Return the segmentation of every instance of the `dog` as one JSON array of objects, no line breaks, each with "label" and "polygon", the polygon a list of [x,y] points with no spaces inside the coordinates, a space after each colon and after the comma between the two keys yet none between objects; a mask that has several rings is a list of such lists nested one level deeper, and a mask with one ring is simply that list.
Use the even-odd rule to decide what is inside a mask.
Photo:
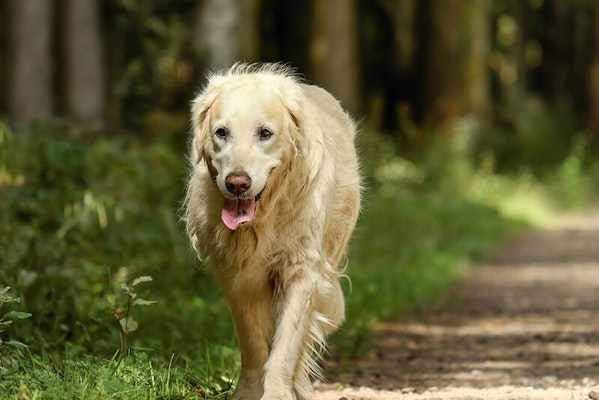
[{"label": "dog", "polygon": [[343,322],[345,309],[344,298],[339,279],[344,276],[345,251],[359,214],[361,186],[358,159],[355,146],[356,125],[334,97],[322,88],[303,83],[292,70],[279,64],[237,64],[228,70],[212,74],[191,106],[192,135],[190,156],[191,170],[184,206],[184,219],[191,242],[200,259],[209,263],[223,291],[229,306],[241,352],[241,371],[232,399],[309,399],[312,394],[311,377],[320,377],[320,363],[325,346],[325,338]]}]

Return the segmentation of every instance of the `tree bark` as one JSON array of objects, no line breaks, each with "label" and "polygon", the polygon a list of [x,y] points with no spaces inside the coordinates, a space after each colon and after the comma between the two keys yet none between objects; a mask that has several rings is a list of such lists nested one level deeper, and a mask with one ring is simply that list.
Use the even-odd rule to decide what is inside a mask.
[{"label": "tree bark", "polygon": [[359,85],[360,70],[358,52],[356,4],[355,0],[313,0],[313,27],[311,47],[311,54],[312,74],[315,83],[321,85],[338,98],[349,111],[356,113],[361,110],[361,89]]},{"label": "tree bark", "polygon": [[76,121],[82,123],[91,123],[100,121],[104,117],[105,99],[105,70],[99,9],[97,0],[65,0],[65,31],[66,75],[64,80],[66,85],[67,108],[70,116]]},{"label": "tree bark", "polygon": [[426,14],[426,30],[424,42],[424,59],[422,83],[422,110],[425,118],[431,118],[436,122],[445,122],[460,114],[463,108],[461,96],[461,85],[460,74],[461,70],[459,25],[460,19],[460,0],[430,0]]},{"label": "tree bark", "polygon": [[[509,3],[508,12],[504,17],[513,19],[513,29],[509,29],[509,43],[504,43],[502,52],[504,61],[499,73],[500,87],[500,97],[503,105],[513,109],[519,107],[523,104],[525,97],[527,85],[527,72],[525,60],[525,53],[526,39],[524,29],[527,25],[526,3],[517,1]],[[511,23],[506,25],[511,27]]]},{"label": "tree bark", "polygon": [[489,63],[491,35],[490,28],[490,9],[491,3],[487,0],[469,0],[464,3],[464,19],[462,37],[462,41],[467,44],[464,58],[464,110],[473,114],[480,121],[487,121],[491,110],[490,76]]},{"label": "tree bark", "polygon": [[589,120],[588,124],[590,129],[595,137],[599,137],[599,9],[594,10],[591,43],[592,41],[589,69],[588,99],[589,105]]},{"label": "tree bark", "polygon": [[10,116],[16,124],[23,125],[34,119],[46,119],[51,117],[53,112],[52,101],[52,72],[51,39],[53,18],[52,14],[53,4],[52,0],[12,0],[8,3],[9,21],[9,54],[8,61],[10,74],[8,104]]},{"label": "tree bark", "polygon": [[258,24],[257,20],[259,0],[204,0],[198,10],[199,15],[197,28],[194,39],[196,52],[208,69],[226,68],[238,61],[256,61],[258,53]]},{"label": "tree bark", "polygon": [[415,50],[415,45],[414,30],[415,20],[416,0],[379,0],[380,4],[393,21],[394,33],[393,39],[395,44],[396,52],[396,64],[398,69],[398,73],[402,75],[406,75],[410,73],[413,66]]}]

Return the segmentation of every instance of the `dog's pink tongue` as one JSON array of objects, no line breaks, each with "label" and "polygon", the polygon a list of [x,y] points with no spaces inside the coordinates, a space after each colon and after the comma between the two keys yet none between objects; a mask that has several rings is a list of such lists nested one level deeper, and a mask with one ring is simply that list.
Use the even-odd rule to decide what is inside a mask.
[{"label": "dog's pink tongue", "polygon": [[232,230],[236,230],[240,224],[250,221],[253,218],[255,210],[255,199],[243,200],[237,199],[235,200],[225,200],[225,202],[221,215],[222,220],[227,227]]}]

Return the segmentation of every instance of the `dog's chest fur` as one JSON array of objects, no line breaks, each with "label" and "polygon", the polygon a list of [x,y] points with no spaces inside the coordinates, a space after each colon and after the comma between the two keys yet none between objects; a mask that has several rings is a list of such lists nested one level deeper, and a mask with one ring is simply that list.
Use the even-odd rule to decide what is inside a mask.
[{"label": "dog's chest fur", "polygon": [[284,229],[273,227],[266,229],[261,226],[245,226],[238,230],[233,232],[221,227],[216,227],[218,234],[213,237],[218,246],[210,246],[213,250],[208,254],[212,268],[216,274],[231,281],[233,289],[242,284],[245,291],[253,287],[258,291],[268,285],[275,293],[285,287],[286,283],[295,276],[302,273],[302,266],[315,261],[322,256],[319,252],[305,249],[314,247],[305,242],[313,240],[299,235],[293,235],[294,228],[288,225]]}]

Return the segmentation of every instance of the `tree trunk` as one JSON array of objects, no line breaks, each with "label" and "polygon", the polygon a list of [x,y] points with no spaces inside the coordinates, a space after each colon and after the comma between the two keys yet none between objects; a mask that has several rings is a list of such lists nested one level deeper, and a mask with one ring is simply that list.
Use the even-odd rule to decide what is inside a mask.
[{"label": "tree trunk", "polygon": [[503,61],[499,71],[500,91],[500,95],[503,105],[514,110],[523,104],[525,97],[527,85],[527,73],[525,59],[525,55],[526,37],[524,29],[527,25],[526,12],[526,4],[522,2],[517,1],[509,3],[508,9],[508,13],[500,17],[498,24],[499,36],[506,38],[502,44],[502,48]]},{"label": "tree trunk", "polygon": [[238,61],[253,61],[257,59],[258,51],[258,24],[257,20],[259,0],[205,0],[199,5],[199,20],[194,40],[196,51],[205,66],[210,69],[225,68]]},{"label": "tree trunk", "polygon": [[52,17],[53,4],[52,0],[11,0],[8,4],[9,14],[9,56],[7,60],[10,72],[8,104],[10,116],[16,124],[24,124],[34,119],[45,119],[52,116],[52,64],[51,49]]},{"label": "tree trunk", "polygon": [[[392,23],[392,31],[386,34],[392,38],[392,48],[386,48],[382,47],[375,50],[378,54],[378,64],[382,75],[374,78],[383,82],[381,94],[382,98],[375,95],[370,102],[370,119],[381,120],[373,126],[378,126],[385,131],[394,132],[399,142],[404,140],[407,134],[405,127],[410,125],[405,123],[414,117],[414,100],[420,92],[420,87],[414,79],[417,51],[417,0],[377,0],[377,4],[381,6]],[[362,68],[367,67],[370,62],[362,63]],[[374,39],[380,43],[385,41],[380,38]],[[373,74],[369,74],[369,79],[373,79]],[[370,83],[365,79],[365,85]]]},{"label": "tree trunk", "polygon": [[599,10],[595,10],[594,12],[592,32],[591,43],[592,41],[589,69],[588,99],[589,103],[589,128],[595,137],[599,137]]},{"label": "tree trunk", "polygon": [[460,18],[460,0],[429,0],[428,10],[425,10],[426,28],[424,43],[424,59],[422,83],[422,114],[436,122],[442,123],[460,114],[462,110],[461,89],[461,67],[459,26]]},{"label": "tree trunk", "polygon": [[464,3],[464,19],[462,37],[462,41],[467,44],[464,59],[464,72],[463,76],[464,88],[464,104],[465,110],[473,114],[480,121],[487,121],[491,110],[491,103],[489,61],[491,37],[490,28],[490,9],[491,3],[487,0],[469,0]]},{"label": "tree trunk", "polygon": [[97,0],[65,0],[65,34],[66,75],[64,81],[66,85],[67,108],[70,115],[75,121],[83,123],[91,123],[100,121],[104,117],[105,97],[105,69],[102,45],[101,25]]},{"label": "tree trunk", "polygon": [[411,71],[413,66],[415,49],[415,40],[414,36],[415,26],[415,20],[416,0],[379,0],[380,4],[393,21],[394,33],[394,40],[396,52],[396,59],[395,63],[398,69],[398,73],[403,76],[408,75]]},{"label": "tree trunk", "polygon": [[[7,43],[8,32],[7,28],[8,24],[7,6],[6,2],[0,1],[0,60],[8,60]],[[8,89],[7,85],[8,83],[8,73],[9,75],[7,61],[0,63],[0,110],[8,110],[8,99],[7,95]]]},{"label": "tree trunk", "polygon": [[356,113],[361,110],[361,89],[359,85],[359,76],[360,72],[358,52],[356,4],[355,0],[313,0],[313,28],[311,48],[311,60],[314,83],[321,85],[337,97],[349,111]]}]

